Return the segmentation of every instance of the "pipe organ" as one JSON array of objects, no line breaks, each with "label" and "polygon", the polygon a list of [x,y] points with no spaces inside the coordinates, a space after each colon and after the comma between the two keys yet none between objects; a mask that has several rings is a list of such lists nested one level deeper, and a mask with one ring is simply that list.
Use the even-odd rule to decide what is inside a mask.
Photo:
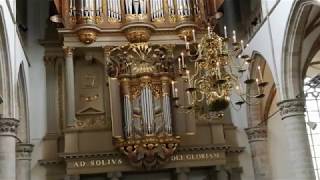
[{"label": "pipe organ", "polygon": [[128,41],[133,42],[148,41],[152,33],[174,31],[179,35],[191,37],[191,30],[195,28],[199,29],[203,28],[206,23],[207,18],[204,6],[206,0],[66,0],[55,0],[56,6],[60,16],[60,23],[63,23],[64,27],[72,33],[75,32],[78,36],[81,42],[88,44],[95,42],[98,36],[106,30],[113,33],[122,32],[127,36]]},{"label": "pipe organ", "polygon": [[[109,63],[108,67],[110,76],[109,85],[112,90],[110,96],[113,97],[121,97],[120,104],[116,98],[111,103],[111,109],[122,109],[122,114],[112,114],[114,143],[129,159],[130,163],[135,166],[151,168],[168,161],[180,142],[180,134],[195,133],[195,118],[189,115],[189,119],[179,113],[174,116],[176,109],[172,101],[173,96],[171,85],[172,80],[170,67],[162,62],[163,54],[171,51],[165,47],[154,47],[145,43],[132,44],[111,50],[106,59]],[[173,125],[178,123],[178,126],[189,126],[189,129],[180,130]],[[187,118],[189,125],[183,124]],[[112,73],[111,69],[116,69],[116,73]],[[186,81],[181,81],[183,86]],[[127,57],[125,60],[120,57]]]},{"label": "pipe organ", "polygon": [[[114,19],[121,20],[122,15],[133,15],[146,14],[150,15],[150,20],[154,20],[158,18],[163,18],[166,10],[170,16],[176,15],[179,16],[192,16],[199,13],[200,10],[199,5],[200,7],[199,0],[194,1],[188,0],[150,0],[152,1],[144,0],[69,0],[69,16],[71,17],[75,16],[82,17],[95,17],[97,16],[102,17],[106,17],[109,19]],[[106,7],[106,11],[104,12],[103,4]]]},{"label": "pipe organ", "polygon": [[[204,6],[208,0],[54,0],[59,14],[57,20],[60,24],[58,32],[63,35],[63,44],[66,49],[65,53],[66,65],[61,66],[65,71],[59,77],[60,85],[63,80],[70,85],[75,81],[75,87],[61,85],[59,102],[61,107],[66,106],[71,107],[75,104],[82,104],[73,111],[61,112],[62,122],[65,115],[69,124],[64,130],[64,148],[62,156],[66,157],[73,154],[97,151],[106,152],[103,156],[114,157],[109,152],[115,153],[121,160],[121,167],[128,167],[128,162],[135,167],[151,169],[172,161],[177,164],[182,157],[194,158],[187,154],[194,148],[184,148],[192,145],[202,153],[218,153],[216,164],[225,164],[225,152],[229,151],[229,145],[221,146],[226,142],[223,123],[217,121],[209,115],[200,117],[191,106],[189,95],[191,91],[189,77],[181,72],[191,63],[183,61],[189,51],[181,53],[181,49],[203,36],[208,29],[206,28],[207,18]],[[99,138],[106,144],[87,141],[82,144],[81,139],[87,139]],[[104,172],[102,168],[109,168],[109,164],[101,165],[96,172]],[[70,175],[77,165],[71,167],[69,160]],[[101,71],[97,72],[93,69],[99,67]],[[93,67],[88,73],[87,67]],[[195,134],[199,128],[200,135]],[[196,119],[202,120],[199,125]],[[109,97],[104,100],[100,97]],[[211,159],[206,159],[212,164]],[[211,143],[217,145],[211,147]],[[203,150],[201,146],[207,146]],[[93,93],[94,89],[98,93]],[[210,139],[206,137],[210,134]],[[175,156],[177,152],[180,156]]]}]

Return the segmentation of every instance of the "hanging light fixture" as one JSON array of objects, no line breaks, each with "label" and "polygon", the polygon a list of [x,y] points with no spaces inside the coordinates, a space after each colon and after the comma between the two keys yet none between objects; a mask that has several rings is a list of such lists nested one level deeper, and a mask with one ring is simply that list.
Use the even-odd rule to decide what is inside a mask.
[{"label": "hanging light fixture", "polygon": [[[248,78],[242,81],[252,62],[252,59],[247,55],[243,53],[245,46],[243,41],[237,41],[236,31],[232,31],[232,37],[228,39],[227,29],[225,25],[224,30],[224,37],[221,37],[214,32],[213,31],[213,27],[208,26],[208,32],[198,43],[195,36],[195,31],[192,32],[193,36],[190,42],[186,36],[185,39],[185,50],[183,51],[178,59],[178,70],[180,77],[175,80],[180,82],[172,82],[173,85],[179,83],[184,83],[186,88],[183,89],[172,86],[175,104],[183,109],[189,109],[200,106],[204,104],[208,106],[208,111],[220,112],[227,108],[230,103],[231,90],[233,90],[239,97],[235,104],[240,106],[245,103],[252,104],[247,99],[260,99],[264,97],[264,87],[269,84],[263,80],[262,70],[260,66],[258,66],[258,78],[254,79]],[[244,86],[258,89],[255,94],[249,94],[244,92]],[[186,106],[181,106],[180,99],[182,98],[187,99],[188,105]],[[185,91],[184,97],[178,96],[178,91]],[[190,67],[186,67],[188,63]]]}]

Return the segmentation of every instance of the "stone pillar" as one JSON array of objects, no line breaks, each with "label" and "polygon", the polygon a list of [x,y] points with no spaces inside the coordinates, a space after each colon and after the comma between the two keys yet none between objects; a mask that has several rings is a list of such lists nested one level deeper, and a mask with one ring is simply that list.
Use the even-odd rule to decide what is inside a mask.
[{"label": "stone pillar", "polygon": [[189,178],[188,173],[189,175],[190,169],[188,168],[177,168],[176,171],[176,179],[179,180],[188,180]]},{"label": "stone pillar", "polygon": [[280,113],[285,125],[288,141],[288,152],[291,160],[290,167],[292,171],[293,175],[292,179],[297,180],[315,180],[315,176],[312,161],[306,127],[305,122],[304,114],[305,110],[305,103],[304,99],[293,99],[289,100],[285,100],[277,104],[280,109]]},{"label": "stone pillar", "polygon": [[15,119],[11,118],[4,118],[0,116],[0,179],[3,180],[16,180],[16,131],[19,121]]},{"label": "stone pillar", "polygon": [[253,163],[254,173],[255,179],[264,180],[270,180],[271,174],[270,176],[268,157],[268,150],[267,145],[268,147],[267,140],[267,131],[266,126],[263,125],[261,126],[249,128],[246,129],[246,133],[248,137],[249,143],[251,147],[252,159]]},{"label": "stone pillar", "polygon": [[16,172],[17,180],[31,180],[31,154],[33,150],[33,145],[31,144],[17,144],[16,149]]},{"label": "stone pillar", "polygon": [[68,127],[74,125],[75,115],[75,97],[74,78],[74,68],[73,55],[73,51],[74,49],[69,47],[65,47],[67,48],[64,48],[65,56],[65,79],[66,85],[65,83],[66,91],[66,124]]},{"label": "stone pillar", "polygon": [[107,174],[107,178],[111,180],[120,180],[121,175],[122,176],[121,172],[111,172]]}]

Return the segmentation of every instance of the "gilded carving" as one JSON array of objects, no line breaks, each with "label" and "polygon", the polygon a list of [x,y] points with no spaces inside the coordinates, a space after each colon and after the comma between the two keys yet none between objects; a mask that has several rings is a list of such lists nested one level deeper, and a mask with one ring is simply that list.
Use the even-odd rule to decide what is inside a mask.
[{"label": "gilded carving", "polygon": [[[121,138],[116,138],[116,147],[118,147],[122,153],[124,153],[128,158],[131,165],[138,167],[144,167],[148,169],[152,168],[159,165],[166,163],[174,153],[180,142],[180,137],[178,136],[151,136],[141,139],[133,139],[125,140]],[[139,158],[143,156],[145,158]]]},{"label": "gilded carving", "polygon": [[77,33],[80,41],[86,44],[90,44],[96,41],[97,35],[97,34],[96,30],[90,29],[82,29],[77,32]]},{"label": "gilded carving", "polygon": [[150,39],[151,33],[151,32],[148,28],[144,27],[136,27],[132,28],[128,28],[125,32],[125,34],[129,42],[133,43],[146,42]]},{"label": "gilded carving", "polygon": [[63,49],[66,56],[73,56],[74,48],[70,47],[64,47]]},{"label": "gilded carving", "polygon": [[79,129],[96,128],[106,128],[107,126],[104,115],[85,115],[79,116],[78,114],[76,123],[75,128]]}]

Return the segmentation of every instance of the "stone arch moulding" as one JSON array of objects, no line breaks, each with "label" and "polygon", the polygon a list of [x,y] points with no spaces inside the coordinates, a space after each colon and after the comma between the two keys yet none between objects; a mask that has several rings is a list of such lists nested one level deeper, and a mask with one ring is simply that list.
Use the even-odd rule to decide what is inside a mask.
[{"label": "stone arch moulding", "polygon": [[30,143],[29,120],[28,98],[27,94],[28,94],[26,79],[26,76],[23,63],[21,63],[19,69],[17,83],[16,87],[17,89],[16,94],[17,92],[17,99],[16,104],[17,108],[18,118],[20,121],[17,133],[17,137],[23,142],[21,143]]},{"label": "stone arch moulding", "polygon": [[301,96],[303,92],[303,68],[305,66],[306,61],[302,60],[301,56],[302,48],[302,44],[305,37],[304,36],[305,28],[306,30],[305,24],[307,21],[310,9],[311,9],[312,5],[320,6],[320,1],[316,0],[298,0],[293,3],[287,24],[287,27],[284,39],[282,54],[281,72],[280,87],[280,96],[281,100],[294,99]]},{"label": "stone arch moulding", "polygon": [[0,116],[7,117],[11,117],[13,112],[13,102],[14,98],[12,88],[13,88],[12,81],[12,73],[13,75],[12,67],[8,52],[9,52],[8,39],[5,23],[4,16],[3,8],[4,7],[0,6],[0,92],[1,98],[3,102],[0,105]]},{"label": "stone arch moulding", "polygon": [[[265,116],[271,103],[274,98],[275,94],[274,91],[276,91],[275,80],[274,74],[272,72],[271,67],[267,60],[266,59],[261,53],[257,51],[253,51],[251,57],[254,60],[249,70],[250,70],[250,77],[254,79],[259,77],[258,71],[257,69],[259,65],[261,68],[262,75],[265,81],[269,83],[266,87],[265,90],[266,97],[265,97],[263,102],[264,106],[252,107],[248,106],[247,109],[247,114],[252,117],[251,119],[264,121],[266,119]],[[248,123],[248,124],[248,127],[254,127],[252,126],[257,125],[262,122],[254,122],[256,123],[250,122],[250,117]],[[247,88],[247,93],[249,93],[251,88]],[[270,71],[270,73],[269,73],[265,71]],[[257,112],[257,109],[261,109],[259,110]]]},{"label": "stone arch moulding", "polygon": [[[269,179],[272,177],[271,172],[269,165],[267,146],[268,146],[267,139],[267,123],[264,118],[264,113],[266,110],[266,99],[256,104],[247,106],[248,122],[248,127],[249,128],[245,129],[248,139],[250,146],[252,157],[252,162],[254,165],[254,173],[255,179]],[[264,80],[269,82],[269,85],[265,89],[265,94],[267,94],[267,98],[269,99],[271,86],[274,87],[274,78],[268,63],[262,54],[254,50],[251,57],[253,60],[249,68],[250,78],[254,79],[262,77]],[[246,93],[255,94],[257,93],[256,87],[252,89],[248,87]],[[261,76],[258,67],[259,65],[261,69]],[[267,81],[266,76],[272,76],[268,79]],[[272,79],[271,83],[269,79]]]}]

